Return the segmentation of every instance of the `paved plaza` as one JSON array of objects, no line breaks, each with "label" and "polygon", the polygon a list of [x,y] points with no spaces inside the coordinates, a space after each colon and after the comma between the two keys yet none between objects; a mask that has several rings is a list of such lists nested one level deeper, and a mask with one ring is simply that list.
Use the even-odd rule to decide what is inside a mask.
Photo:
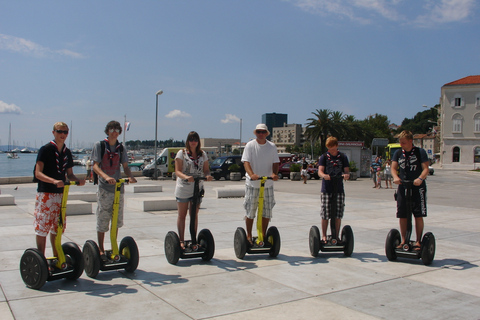
[{"label": "paved plaza", "polygon": [[[428,216],[425,221],[425,230],[435,233],[437,247],[435,259],[430,266],[424,266],[421,260],[398,259],[395,263],[386,259],[384,246],[387,234],[391,228],[399,228],[395,216],[396,206],[391,189],[373,189],[371,180],[365,178],[346,182],[346,209],[343,224],[351,224],[355,238],[354,254],[348,258],[341,253],[321,253],[315,258],[310,255],[308,241],[309,228],[313,225],[320,226],[319,207],[320,180],[309,180],[306,185],[299,181],[282,180],[275,183],[276,206],[271,224],[277,227],[281,236],[281,249],[278,258],[271,258],[267,255],[247,255],[242,261],[236,258],[233,247],[233,235],[238,226],[244,227],[242,198],[217,199],[213,188],[244,184],[244,182],[219,181],[205,182],[206,191],[199,218],[199,229],[209,228],[215,238],[216,252],[210,263],[200,259],[180,260],[176,266],[168,264],[164,252],[164,238],[168,231],[176,229],[176,211],[161,211],[143,212],[129,207],[129,200],[139,197],[157,197],[159,193],[131,193],[131,186],[127,186],[124,227],[120,229],[119,238],[129,235],[136,240],[140,253],[140,263],[135,273],[129,274],[123,270],[100,272],[95,280],[84,274],[77,281],[61,280],[47,282],[39,291],[27,288],[20,277],[19,262],[24,250],[36,246],[32,223],[36,184],[0,185],[1,193],[14,195],[16,205],[0,206],[0,319],[50,319],[54,318],[79,319],[294,319],[480,319],[480,173],[447,171],[436,168],[436,174],[428,178]],[[95,214],[68,216],[64,242],[72,241],[82,247],[86,240],[96,240]],[[138,184],[163,186],[162,197],[173,195],[175,184],[172,180],[152,181],[140,176]],[[90,184],[84,187],[72,187],[71,192],[95,192],[96,186]],[[49,246],[46,255],[52,255]]]}]

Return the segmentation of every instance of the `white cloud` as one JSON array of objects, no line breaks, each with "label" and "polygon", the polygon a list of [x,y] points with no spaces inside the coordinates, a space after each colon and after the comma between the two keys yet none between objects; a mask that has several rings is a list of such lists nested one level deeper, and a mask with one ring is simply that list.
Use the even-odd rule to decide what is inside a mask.
[{"label": "white cloud", "polygon": [[180,110],[176,109],[171,111],[164,117],[169,118],[190,118],[191,116],[190,114]]},{"label": "white cloud", "polygon": [[417,25],[429,25],[447,23],[461,21],[465,20],[472,15],[475,8],[476,0],[424,0],[412,2],[404,0],[283,0],[290,2],[296,6],[307,12],[324,16],[335,16],[341,19],[348,19],[363,24],[367,24],[375,22],[375,17],[380,17],[389,21],[405,23],[413,23]]},{"label": "white cloud", "polygon": [[2,101],[0,101],[0,113],[3,114],[3,113],[8,114],[19,114],[23,113],[20,107],[19,107],[14,104],[8,104]]},{"label": "white cloud", "polygon": [[61,56],[65,56],[73,58],[81,58],[85,57],[82,54],[65,49],[57,50],[53,50],[36,43],[29,40],[4,34],[0,34],[0,50],[4,50],[26,54],[41,58],[46,57],[58,55]]},{"label": "white cloud", "polygon": [[460,21],[465,20],[472,14],[475,6],[475,0],[448,0],[434,1],[428,0],[425,7],[429,13],[420,16],[416,19],[416,23],[422,25],[427,25],[443,23],[447,23],[456,22]]},{"label": "white cloud", "polygon": [[239,123],[240,121],[240,119],[235,115],[229,114],[225,114],[225,119],[222,119],[221,122],[225,124],[230,123]]}]

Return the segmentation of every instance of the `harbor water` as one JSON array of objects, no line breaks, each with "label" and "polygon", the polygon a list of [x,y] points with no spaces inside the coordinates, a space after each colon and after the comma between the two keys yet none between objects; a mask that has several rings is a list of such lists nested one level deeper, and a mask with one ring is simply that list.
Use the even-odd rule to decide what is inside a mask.
[{"label": "harbor water", "polygon": [[[0,153],[0,177],[20,177],[31,176],[33,180],[33,171],[37,156],[37,153],[19,153],[19,159],[12,159],[8,158],[6,153]],[[75,174],[79,174],[86,173],[86,169],[85,166],[74,166],[73,169]],[[78,158],[81,159],[87,155],[81,153]]]}]

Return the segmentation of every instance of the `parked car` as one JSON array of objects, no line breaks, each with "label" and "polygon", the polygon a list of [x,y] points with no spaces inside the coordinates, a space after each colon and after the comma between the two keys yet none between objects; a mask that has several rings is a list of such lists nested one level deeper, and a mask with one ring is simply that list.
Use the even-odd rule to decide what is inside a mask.
[{"label": "parked car", "polygon": [[294,162],[287,162],[280,164],[278,174],[279,179],[283,179],[285,177],[289,178],[290,176],[290,165]]},{"label": "parked car", "polygon": [[232,164],[236,164],[240,166],[240,170],[242,177],[245,175],[245,169],[243,164],[241,161],[241,156],[225,156],[216,158],[210,165],[211,174],[215,180],[219,180],[223,177],[226,181],[230,179],[230,170],[228,169]]}]

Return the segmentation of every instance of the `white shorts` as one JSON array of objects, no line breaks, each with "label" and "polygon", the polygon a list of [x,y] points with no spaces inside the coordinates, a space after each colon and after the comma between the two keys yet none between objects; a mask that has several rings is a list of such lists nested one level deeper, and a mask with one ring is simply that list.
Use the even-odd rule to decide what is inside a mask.
[{"label": "white shorts", "polygon": [[[248,186],[246,186],[245,192],[244,207],[246,211],[246,217],[250,219],[254,219],[258,208],[258,201],[260,188],[255,188]],[[275,201],[274,197],[273,187],[264,187],[264,203],[262,217],[272,219],[272,210],[275,205]]]}]

